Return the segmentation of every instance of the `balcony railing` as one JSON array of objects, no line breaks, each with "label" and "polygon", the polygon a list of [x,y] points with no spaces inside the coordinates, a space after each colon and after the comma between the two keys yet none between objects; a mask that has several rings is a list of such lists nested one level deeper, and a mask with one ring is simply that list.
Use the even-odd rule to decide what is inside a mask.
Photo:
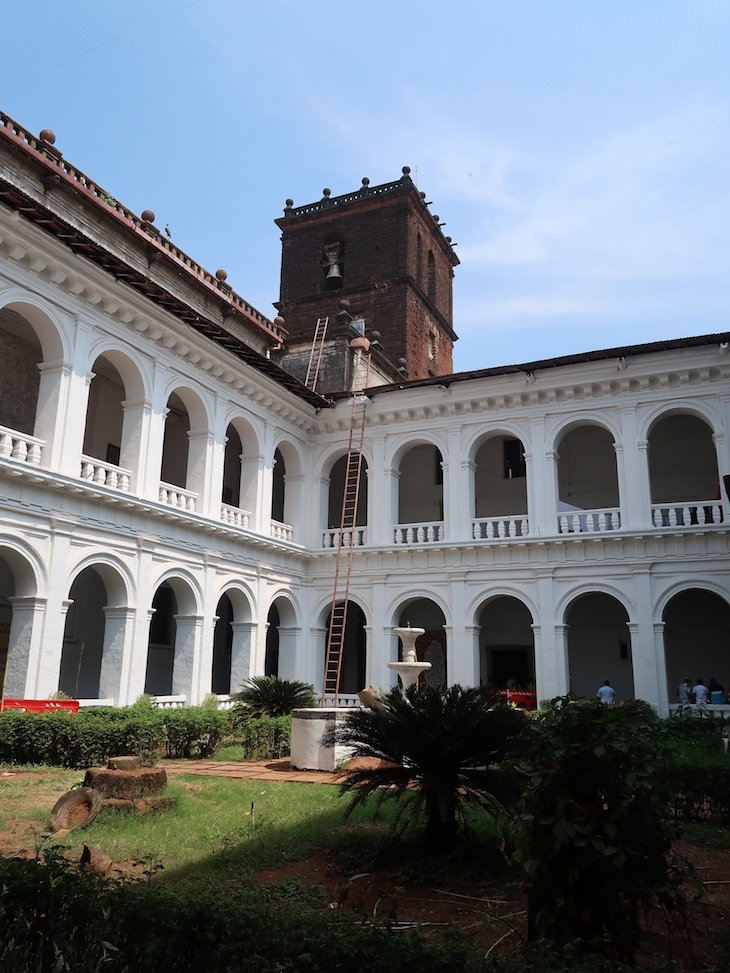
[{"label": "balcony railing", "polygon": [[443,540],[443,521],[417,524],[399,524],[394,527],[393,542],[397,545],[417,545],[437,542]]},{"label": "balcony railing", "polygon": [[[363,546],[366,542],[366,527],[361,526],[350,529],[343,530],[342,547]],[[323,532],[322,539],[322,547],[326,549],[336,548],[338,545],[339,529],[328,529]]]},{"label": "balcony railing", "polygon": [[250,512],[227,504],[222,504],[220,518],[222,522],[239,528],[248,529],[250,524]]},{"label": "balcony railing", "polygon": [[362,708],[362,703],[357,694],[345,694],[341,693],[336,695],[326,695],[324,699],[320,698],[318,706],[326,709],[335,708]]},{"label": "balcony railing", "polygon": [[293,542],[293,527],[289,525],[272,520],[270,526],[270,536],[276,540],[289,542]]},{"label": "balcony railing", "polygon": [[162,709],[168,709],[185,708],[187,697],[184,695],[155,695],[153,698],[155,708]]},{"label": "balcony railing", "polygon": [[620,512],[618,508],[606,508],[594,510],[583,510],[559,513],[558,518],[558,530],[560,534],[575,533],[601,533],[620,530]]},{"label": "balcony railing", "polygon": [[654,527],[661,528],[672,528],[710,525],[714,524],[718,525],[723,522],[723,513],[721,501],[716,500],[707,500],[688,503],[669,503],[652,505],[652,522]]},{"label": "balcony railing", "polygon": [[160,502],[175,508],[189,512],[195,512],[198,494],[183,489],[179,487],[161,482],[159,488],[158,498]]},{"label": "balcony railing", "polygon": [[99,485],[105,486],[111,489],[128,492],[130,487],[131,472],[129,471],[94,458],[82,455],[81,460],[81,478]]},{"label": "balcony railing", "polygon": [[505,516],[473,519],[472,524],[472,538],[479,540],[499,540],[527,536],[529,527],[527,515]]},{"label": "balcony railing", "polygon": [[0,459],[10,459],[36,466],[40,465],[41,455],[45,442],[32,436],[4,427],[0,425]]}]

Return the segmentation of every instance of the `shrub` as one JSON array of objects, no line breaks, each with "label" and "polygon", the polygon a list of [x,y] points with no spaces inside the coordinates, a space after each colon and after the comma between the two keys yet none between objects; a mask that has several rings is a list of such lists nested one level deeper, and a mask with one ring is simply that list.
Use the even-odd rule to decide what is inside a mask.
[{"label": "shrub", "polygon": [[255,760],[276,759],[286,756],[290,753],[291,729],[291,716],[282,716],[276,717],[260,716],[241,720],[237,723],[236,736],[240,742],[247,760]]},{"label": "shrub", "polygon": [[666,909],[683,910],[680,873],[669,863],[668,856],[676,830],[669,813],[671,791],[669,751],[663,743],[660,722],[655,717],[623,707],[607,707],[595,702],[572,702],[566,697],[557,700],[532,723],[527,737],[529,761],[523,768],[526,781],[516,823],[516,856],[522,865],[528,892],[528,939],[548,939],[561,948],[576,940],[586,944],[601,941],[610,956],[632,963],[639,936],[639,910],[657,903]]},{"label": "shrub", "polygon": [[430,945],[418,937],[407,937],[391,932],[386,925],[357,921],[292,901],[272,915],[272,906],[260,894],[240,888],[235,895],[196,889],[189,893],[176,892],[151,884],[115,883],[73,873],[56,862],[51,868],[34,861],[0,860],[0,969],[17,972],[46,970],[61,973],[104,970],[113,973],[152,969],[159,973],[197,973],[202,970],[307,973],[313,970],[327,970],[331,973],[390,973],[393,969],[405,973],[449,973],[455,969],[468,973],[482,968],[481,959],[464,944]]},{"label": "shrub", "polygon": [[422,808],[426,814],[426,835],[434,851],[453,845],[466,804],[477,804],[493,811],[501,807],[496,797],[505,789],[506,779],[494,765],[500,762],[514,745],[526,721],[525,713],[510,707],[502,697],[482,687],[466,688],[455,684],[444,693],[427,686],[391,690],[377,708],[358,710],[349,715],[342,730],[337,733],[337,742],[353,749],[353,757],[374,757],[386,762],[379,767],[350,771],[341,789],[352,794],[350,812],[372,795],[376,796],[376,813],[385,801],[396,799],[400,804],[395,827],[415,823]]},{"label": "shrub", "polygon": [[272,676],[258,676],[244,682],[241,691],[231,697],[237,702],[234,711],[236,718],[265,715],[273,717],[290,715],[294,708],[310,708],[316,705],[316,697],[313,685],[298,681]]},{"label": "shrub", "polygon": [[211,756],[219,746],[227,730],[228,720],[225,713],[195,707],[173,710],[154,710],[142,705],[117,709],[109,707],[84,710],[75,715],[57,712],[37,714],[8,711],[0,716],[0,760],[8,762],[45,764],[81,768],[105,763],[111,755],[140,755],[145,763],[151,763],[164,754],[171,757]]},{"label": "shrub", "polygon": [[217,750],[226,732],[228,721],[226,713],[200,707],[168,709],[159,711],[166,729],[166,755],[170,758],[210,757]]}]

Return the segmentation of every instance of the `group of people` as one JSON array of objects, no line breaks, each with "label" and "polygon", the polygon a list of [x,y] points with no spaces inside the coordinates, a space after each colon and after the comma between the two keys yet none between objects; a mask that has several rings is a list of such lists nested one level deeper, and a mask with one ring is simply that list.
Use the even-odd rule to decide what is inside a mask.
[{"label": "group of people", "polygon": [[684,675],[678,688],[678,694],[680,703],[688,705],[695,704],[701,705],[714,704],[722,704],[726,702],[724,687],[713,676],[706,686],[702,678],[698,678],[694,685],[690,685],[689,676]]}]

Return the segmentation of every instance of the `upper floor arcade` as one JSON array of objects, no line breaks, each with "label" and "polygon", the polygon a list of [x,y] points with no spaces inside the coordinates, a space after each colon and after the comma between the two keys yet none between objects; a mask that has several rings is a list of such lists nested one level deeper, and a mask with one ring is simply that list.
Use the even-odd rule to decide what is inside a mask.
[{"label": "upper floor arcade", "polygon": [[[550,403],[513,394],[508,408],[494,409],[488,378],[459,383],[458,396],[443,387],[369,393],[358,483],[347,483],[348,402],[317,415],[282,389],[227,366],[224,352],[206,359],[197,351],[181,363],[171,341],[147,345],[140,334],[114,333],[100,312],[98,321],[65,316],[49,301],[11,289],[0,293],[0,336],[7,364],[0,375],[0,469],[36,477],[73,491],[89,491],[102,500],[142,506],[157,516],[201,518],[206,524],[316,551],[337,547],[345,492],[357,488],[355,521],[342,538],[346,545],[385,548],[437,544],[484,545],[563,537],[592,538],[620,533],[725,530],[730,514],[723,478],[729,474],[727,367],[715,345],[693,352],[693,379],[608,393],[604,401],[586,403],[581,396],[552,396]],[[677,352],[652,365],[678,375]],[[590,364],[581,366],[582,380],[596,385]],[[501,380],[516,386],[521,377]]]}]

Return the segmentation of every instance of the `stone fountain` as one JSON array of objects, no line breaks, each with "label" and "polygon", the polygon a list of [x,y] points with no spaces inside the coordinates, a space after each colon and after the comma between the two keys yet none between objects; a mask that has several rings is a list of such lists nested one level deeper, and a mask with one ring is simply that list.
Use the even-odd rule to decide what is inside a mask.
[{"label": "stone fountain", "polygon": [[432,668],[432,664],[428,662],[418,662],[416,653],[415,644],[418,637],[424,634],[425,630],[421,628],[411,628],[409,624],[405,627],[395,627],[392,632],[399,637],[402,643],[402,661],[388,663],[388,668],[397,672],[401,680],[403,690],[407,689],[412,685],[416,684],[421,673]]}]

